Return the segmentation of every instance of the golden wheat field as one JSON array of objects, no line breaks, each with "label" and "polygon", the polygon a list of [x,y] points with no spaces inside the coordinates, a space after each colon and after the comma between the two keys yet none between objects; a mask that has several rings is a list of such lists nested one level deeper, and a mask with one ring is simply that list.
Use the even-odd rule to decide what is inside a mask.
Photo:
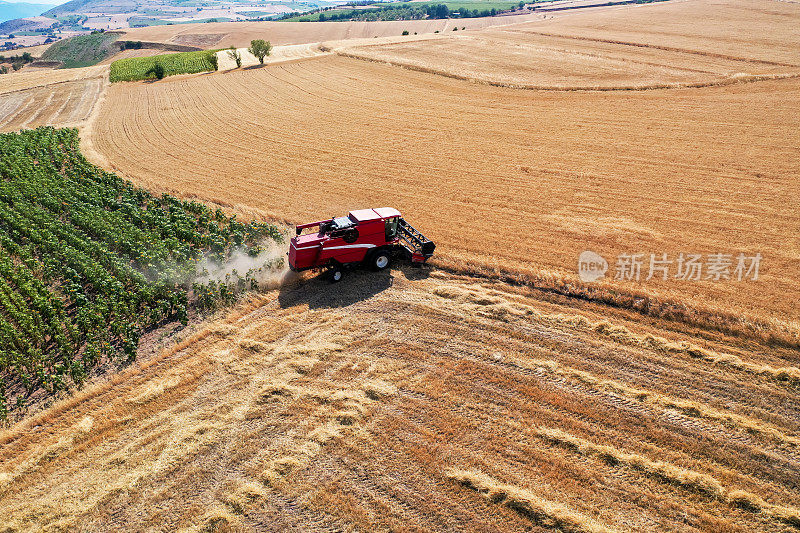
[{"label": "golden wheat field", "polygon": [[800,222],[793,206],[798,196],[798,80],[786,80],[674,91],[584,93],[540,92],[496,88],[344,57],[323,58],[258,69],[145,84],[111,86],[88,146],[96,161],[143,185],[296,222],[319,219],[368,205],[393,204],[439,244],[438,257],[445,262],[483,266],[539,276],[542,272],[575,279],[578,254],[590,248],[614,261],[619,254],[760,253],[765,258],[759,282],[675,281],[622,282],[626,290],[645,290],[695,306],[706,306],[787,321],[797,321],[798,250],[795,234]]},{"label": "golden wheat field", "polygon": [[797,479],[800,472],[800,412],[795,397],[800,375],[797,351],[765,348],[730,338],[709,339],[702,331],[667,332],[659,322],[644,324],[625,313],[587,303],[580,306],[522,288],[411,268],[379,273],[356,273],[333,292],[324,280],[308,279],[250,298],[228,315],[201,327],[176,346],[108,380],[93,386],[0,434],[0,509],[8,531],[47,530],[295,531],[534,530],[556,526],[565,531],[781,531],[800,522]]}]

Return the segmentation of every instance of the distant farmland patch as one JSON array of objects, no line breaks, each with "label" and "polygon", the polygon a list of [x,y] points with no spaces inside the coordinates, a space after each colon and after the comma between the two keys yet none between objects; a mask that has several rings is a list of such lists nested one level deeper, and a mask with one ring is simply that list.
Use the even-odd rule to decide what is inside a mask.
[{"label": "distant farmland patch", "polygon": [[673,49],[639,46],[629,43],[563,36],[541,35],[527,29],[537,27],[532,23],[528,25],[517,25],[510,29],[487,30],[478,34],[454,34],[438,40],[414,41],[348,48],[341,51],[342,55],[377,61],[454,78],[503,86],[532,89],[601,90],[720,85],[756,79],[788,77],[799,74],[800,69],[729,56],[723,57]]}]

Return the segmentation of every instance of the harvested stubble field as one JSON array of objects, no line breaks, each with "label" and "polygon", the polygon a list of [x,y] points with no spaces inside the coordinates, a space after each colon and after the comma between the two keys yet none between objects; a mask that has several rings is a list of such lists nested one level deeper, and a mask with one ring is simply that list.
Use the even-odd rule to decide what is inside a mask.
[{"label": "harvested stubble field", "polygon": [[799,196],[800,152],[797,79],[707,88],[632,92],[538,92],[485,86],[352,58],[331,56],[296,63],[147,84],[111,86],[94,130],[85,143],[95,161],[146,186],[296,222],[340,214],[359,206],[393,204],[438,243],[439,264],[461,269],[472,266],[574,281],[580,251],[593,249],[613,263],[619,253],[725,253],[761,253],[764,258],[758,282],[668,281],[624,282],[624,290],[646,291],[695,307],[706,307],[767,320],[797,321],[798,250],[794,236],[800,224],[800,213],[790,208]]},{"label": "harvested stubble field", "polygon": [[767,61],[757,62],[747,58],[705,56],[690,52],[559,36],[545,35],[521,30],[526,26],[515,26],[513,30],[494,29],[451,36],[437,40],[345,48],[338,52],[343,55],[380,62],[461,79],[517,88],[560,90],[626,90],[673,87],[698,87],[765,79],[800,76],[800,65],[776,65]]},{"label": "harvested stubble field", "polygon": [[93,66],[84,68],[35,71],[22,71],[4,75],[0,87],[0,132],[14,131],[25,128],[33,128],[44,125],[63,126],[80,126],[86,123],[100,98],[108,85],[108,66]]},{"label": "harvested stubble field", "polygon": [[154,56],[175,53],[171,51],[154,49],[142,48],[140,49],[131,49],[123,50],[110,57],[103,60],[98,64],[105,65],[109,65],[115,61],[122,59],[144,57]]},{"label": "harvested stubble field", "polygon": [[252,39],[268,39],[274,45],[302,44],[350,39],[398,36],[404,31],[416,32],[420,34],[449,31],[455,26],[473,29],[523,22],[536,19],[535,14],[465,19],[445,19],[361,22],[325,22],[317,23],[293,22],[251,22],[186,24],[169,26],[155,26],[127,30],[124,39],[198,46],[207,49],[249,46]]},{"label": "harvested stubble field", "polygon": [[661,3],[644,6],[601,8],[566,13],[554,19],[537,20],[464,34],[452,34],[438,41],[402,43],[344,49],[343,54],[457,78],[513,87],[566,90],[585,89],[640,89],[645,88],[720,85],[758,79],[800,76],[800,37],[796,29],[800,20],[800,12],[796,5],[771,2],[768,9],[760,2],[752,0],[702,1],[695,2]]},{"label": "harvested stubble field", "polygon": [[797,2],[746,0],[701,0],[695,1],[664,2],[635,6],[580,10],[550,19],[531,22],[515,27],[520,31],[624,43],[631,43],[646,47],[688,50],[699,56],[749,58],[757,62],[764,61],[795,66],[799,65],[800,34],[796,31],[800,20],[800,11]]},{"label": "harvested stubble field", "polygon": [[54,84],[72,81],[80,81],[93,78],[107,76],[108,66],[91,66],[91,67],[68,69],[61,69],[42,71],[23,71],[3,75],[2,82],[0,85],[0,95],[18,91],[36,88]]},{"label": "harvested stubble field", "polygon": [[0,132],[14,131],[25,128],[33,128],[44,125],[65,126],[80,126],[89,118],[97,100],[109,82],[103,76],[83,80],[63,82],[4,94],[0,94]]},{"label": "harvested stubble field", "polygon": [[257,296],[187,337],[180,344],[106,382],[99,382],[0,435],[0,511],[11,530],[37,527],[89,531],[167,529],[171,530],[358,531],[423,530],[522,531],[557,524],[567,531],[780,531],[800,520],[796,503],[800,497],[800,410],[795,399],[799,373],[780,369],[798,363],[797,353],[723,338],[711,342],[687,333],[665,333],[658,321],[644,325],[621,312],[550,298],[503,284],[404,268],[379,274],[359,273],[332,292],[323,280],[309,280]]}]

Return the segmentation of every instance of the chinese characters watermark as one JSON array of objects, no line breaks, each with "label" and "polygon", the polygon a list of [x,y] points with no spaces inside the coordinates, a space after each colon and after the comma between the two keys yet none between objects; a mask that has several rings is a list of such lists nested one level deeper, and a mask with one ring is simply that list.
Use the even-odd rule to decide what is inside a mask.
[{"label": "chinese characters watermark", "polygon": [[[655,278],[661,280],[674,279],[684,281],[725,281],[729,280],[742,281],[749,280],[758,281],[762,254],[749,255],[742,253],[737,254],[715,253],[708,254],[680,253],[675,257],[668,254],[623,253],[618,255],[614,267],[613,279],[627,281],[646,281]],[[579,278],[585,282],[596,281],[605,277],[609,264],[603,257],[592,251],[583,251],[579,257],[578,268]]]}]

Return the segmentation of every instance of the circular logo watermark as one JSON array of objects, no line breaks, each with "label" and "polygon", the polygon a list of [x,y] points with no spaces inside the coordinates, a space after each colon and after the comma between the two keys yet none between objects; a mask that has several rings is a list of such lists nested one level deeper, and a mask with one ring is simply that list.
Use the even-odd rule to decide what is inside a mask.
[{"label": "circular logo watermark", "polygon": [[578,267],[578,272],[580,280],[586,282],[592,282],[603,278],[608,270],[608,262],[601,256],[595,252],[587,250],[579,254]]}]

